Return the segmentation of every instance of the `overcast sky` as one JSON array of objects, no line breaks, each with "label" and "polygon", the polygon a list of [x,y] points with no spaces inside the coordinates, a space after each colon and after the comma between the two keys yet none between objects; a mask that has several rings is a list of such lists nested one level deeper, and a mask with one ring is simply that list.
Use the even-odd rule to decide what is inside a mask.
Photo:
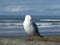
[{"label": "overcast sky", "polygon": [[60,15],[60,0],[0,0],[0,15],[24,15],[28,14],[33,15]]}]

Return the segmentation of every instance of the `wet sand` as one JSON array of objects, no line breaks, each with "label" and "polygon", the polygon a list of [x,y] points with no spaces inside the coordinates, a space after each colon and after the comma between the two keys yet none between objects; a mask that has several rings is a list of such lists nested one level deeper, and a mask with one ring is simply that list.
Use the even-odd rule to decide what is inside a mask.
[{"label": "wet sand", "polygon": [[50,37],[46,36],[46,38],[44,35],[44,38],[36,37],[35,37],[33,41],[25,41],[26,37],[20,36],[22,37],[0,37],[0,45],[60,45],[60,38],[54,38],[53,36],[53,39],[50,35]]}]

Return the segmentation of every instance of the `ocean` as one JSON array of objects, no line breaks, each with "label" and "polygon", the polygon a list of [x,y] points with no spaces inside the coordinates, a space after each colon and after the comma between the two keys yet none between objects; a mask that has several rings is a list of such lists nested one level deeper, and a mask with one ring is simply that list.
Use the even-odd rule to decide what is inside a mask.
[{"label": "ocean", "polygon": [[[24,18],[24,16],[20,15],[0,15],[0,36],[27,36],[28,35],[25,31],[22,24],[23,24]],[[60,16],[32,16],[33,20],[37,25],[40,33],[42,35],[60,35]]]}]

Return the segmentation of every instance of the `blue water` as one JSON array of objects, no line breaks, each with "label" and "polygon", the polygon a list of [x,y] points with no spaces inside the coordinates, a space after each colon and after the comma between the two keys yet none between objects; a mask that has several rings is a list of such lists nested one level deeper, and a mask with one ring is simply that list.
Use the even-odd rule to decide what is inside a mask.
[{"label": "blue water", "polygon": [[[24,16],[20,15],[22,16],[17,15],[19,16],[16,16],[12,15],[14,16],[10,15],[7,17],[7,14],[6,16],[2,16],[1,14],[0,19],[0,36],[24,36],[29,35],[24,31],[23,26],[22,24],[24,20]],[[55,17],[57,16],[32,16],[38,27],[39,31],[41,35],[60,35],[60,16]]]}]

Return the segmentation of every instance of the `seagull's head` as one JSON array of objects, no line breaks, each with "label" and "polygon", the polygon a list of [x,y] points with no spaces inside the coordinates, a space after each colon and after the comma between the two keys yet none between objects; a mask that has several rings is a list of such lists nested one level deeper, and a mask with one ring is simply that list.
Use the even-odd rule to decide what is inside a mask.
[{"label": "seagull's head", "polygon": [[26,15],[25,17],[25,21],[31,21],[32,17],[30,15]]}]

